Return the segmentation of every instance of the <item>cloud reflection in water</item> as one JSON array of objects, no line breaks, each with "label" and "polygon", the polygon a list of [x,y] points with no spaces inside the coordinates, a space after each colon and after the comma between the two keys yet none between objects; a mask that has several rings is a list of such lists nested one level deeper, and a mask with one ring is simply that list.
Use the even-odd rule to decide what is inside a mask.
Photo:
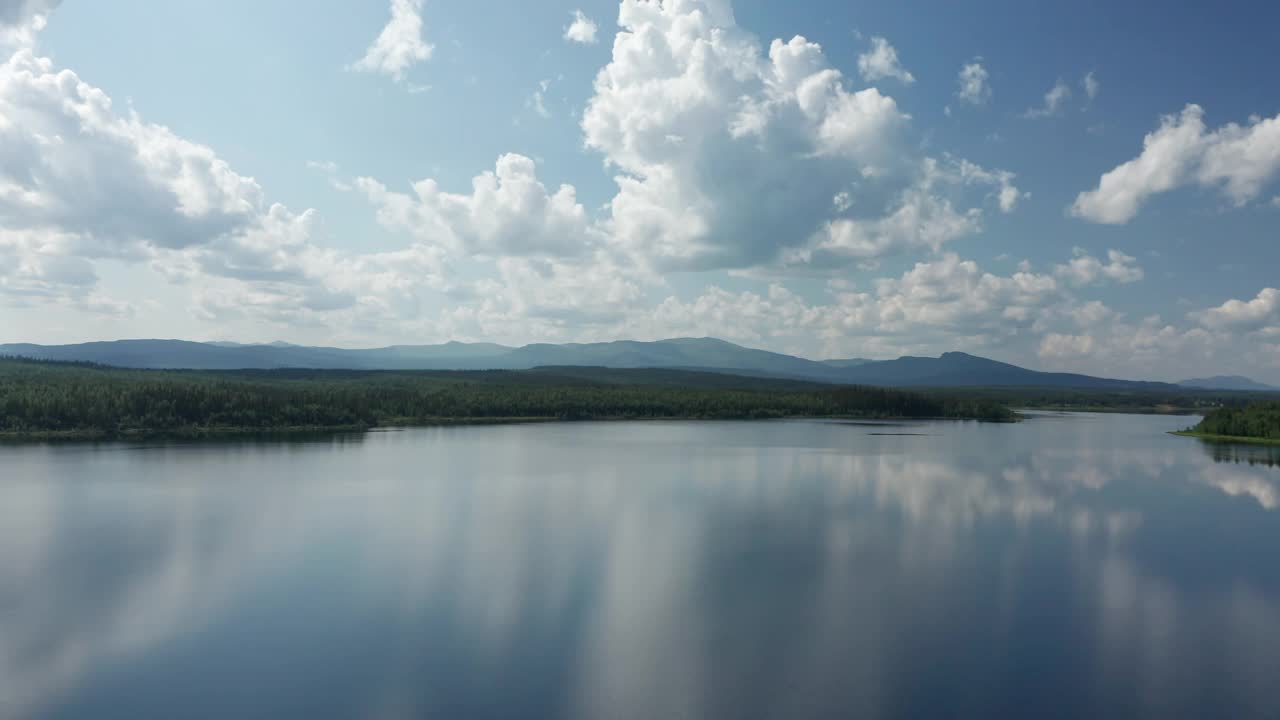
[{"label": "cloud reflection in water", "polygon": [[[106,702],[125,711],[214,717],[234,706],[193,704],[215,686],[226,702],[253,689],[266,706],[330,717],[506,716],[731,717],[928,714],[947,707],[978,714],[1030,708],[1052,696],[1057,711],[1084,714],[1106,707],[1135,717],[1221,706],[1245,715],[1278,700],[1271,678],[1280,658],[1280,571],[1265,560],[1280,538],[1280,467],[1230,462],[1163,433],[1162,418],[1039,419],[1016,426],[930,424],[927,437],[881,436],[833,423],[660,423],[436,429],[374,435],[364,443],[164,448],[134,452],[81,452],[11,447],[0,450],[0,677],[0,716],[88,717]],[[161,658],[168,683],[163,698],[147,692]],[[284,668],[295,680],[265,685],[255,679]]]}]

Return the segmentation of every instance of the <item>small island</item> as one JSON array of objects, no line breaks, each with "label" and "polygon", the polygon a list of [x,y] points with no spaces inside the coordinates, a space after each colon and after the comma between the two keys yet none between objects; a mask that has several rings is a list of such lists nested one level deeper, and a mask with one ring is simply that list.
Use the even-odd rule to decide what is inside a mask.
[{"label": "small island", "polygon": [[300,369],[203,371],[131,370],[93,365],[0,358],[0,439],[101,439],[354,431],[393,426],[590,420],[832,418],[945,418],[1011,422],[1017,416],[1003,404],[986,399],[935,392],[928,393],[669,369],[621,369],[590,367],[550,367],[527,370],[457,371],[315,370]]},{"label": "small island", "polygon": [[1200,438],[1213,441],[1239,442],[1280,445],[1280,401],[1267,401],[1240,407],[1225,407],[1214,410],[1206,415],[1196,426],[1173,434]]}]

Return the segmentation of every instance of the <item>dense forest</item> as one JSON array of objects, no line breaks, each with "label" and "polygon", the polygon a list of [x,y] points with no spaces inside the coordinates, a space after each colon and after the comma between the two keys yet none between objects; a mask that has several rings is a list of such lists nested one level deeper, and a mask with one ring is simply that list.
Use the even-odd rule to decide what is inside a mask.
[{"label": "dense forest", "polygon": [[1214,410],[1204,417],[1201,422],[1188,432],[1195,435],[1243,438],[1280,442],[1280,401],[1257,403],[1243,407],[1227,407]]},{"label": "dense forest", "polygon": [[978,398],[1015,408],[1091,412],[1158,413],[1204,413],[1223,407],[1242,407],[1257,402],[1262,398],[1280,398],[1280,395],[1240,390],[1178,389],[1170,390],[1004,387],[1000,388],[956,388],[945,391],[958,398]]},{"label": "dense forest", "polygon": [[525,371],[387,371],[264,370],[229,372],[126,370],[89,365],[0,359],[0,434],[11,436],[55,435],[114,436],[348,428],[476,421],[687,418],[724,419],[803,417],[944,417],[1004,421],[1015,417],[1006,407],[986,399],[673,370],[615,370],[600,368],[548,368]]}]

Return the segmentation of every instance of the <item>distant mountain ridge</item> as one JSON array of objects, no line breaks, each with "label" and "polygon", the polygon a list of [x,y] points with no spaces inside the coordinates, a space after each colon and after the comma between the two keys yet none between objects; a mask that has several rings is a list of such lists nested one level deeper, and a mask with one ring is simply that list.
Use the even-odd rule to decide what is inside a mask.
[{"label": "distant mountain ridge", "polygon": [[1215,376],[1204,378],[1197,378],[1180,381],[1178,385],[1182,387],[1200,389],[1226,390],[1263,391],[1280,391],[1280,387],[1273,386],[1258,382],[1246,377],[1237,375],[1229,375],[1225,376]]},{"label": "distant mountain ridge", "polygon": [[525,369],[547,366],[591,366],[617,368],[664,368],[708,371],[743,375],[893,387],[962,387],[997,386],[1177,390],[1180,386],[1166,383],[1110,379],[1079,374],[1041,372],[960,352],[948,352],[936,358],[904,356],[895,360],[875,361],[856,358],[819,361],[746,347],[714,338],[676,338],[657,341],[618,341],[597,343],[537,344],[513,347],[489,343],[452,342],[434,345],[404,345],[365,349],[297,346],[285,343],[243,344],[228,342],[205,343],[176,340],[127,340],[52,346],[29,344],[0,344],[0,354],[50,360],[79,361],[129,368],[218,370],[292,368],[381,370]]}]

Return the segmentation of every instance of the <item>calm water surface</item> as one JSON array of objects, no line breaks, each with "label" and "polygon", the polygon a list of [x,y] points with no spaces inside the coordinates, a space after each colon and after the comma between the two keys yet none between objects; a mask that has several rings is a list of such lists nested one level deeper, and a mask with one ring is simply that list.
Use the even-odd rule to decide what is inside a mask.
[{"label": "calm water surface", "polygon": [[1280,717],[1280,467],[1274,450],[1209,446],[1163,433],[1187,425],[1187,418],[1077,415],[1039,417],[1017,425],[950,423],[878,425],[819,422],[572,424],[408,430],[311,442],[150,445],[0,446],[0,718],[468,718],[1189,717]]}]

